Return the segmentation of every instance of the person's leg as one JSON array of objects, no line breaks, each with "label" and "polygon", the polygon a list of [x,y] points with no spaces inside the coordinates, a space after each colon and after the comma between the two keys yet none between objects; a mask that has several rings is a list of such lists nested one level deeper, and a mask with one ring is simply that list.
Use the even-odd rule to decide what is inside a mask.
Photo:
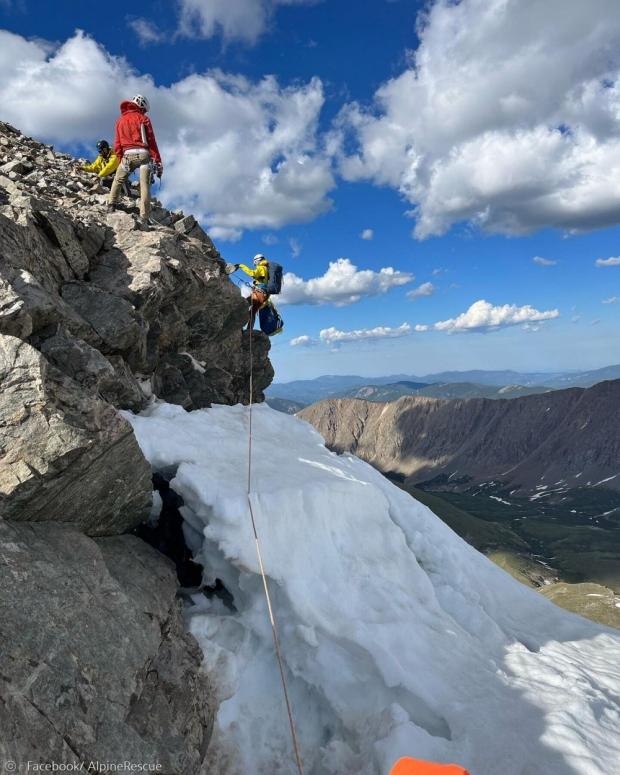
[{"label": "person's leg", "polygon": [[129,175],[129,171],[125,169],[122,163],[117,169],[112,183],[108,201],[111,206],[117,203],[120,195],[120,191],[121,187],[127,179]]},{"label": "person's leg", "polygon": [[140,218],[149,220],[150,215],[150,167],[148,162],[146,163],[142,163],[140,167]]},{"label": "person's leg", "polygon": [[260,302],[255,298],[254,291],[251,298],[251,310],[250,325],[250,329],[253,329],[255,324],[256,315],[260,306]]},{"label": "person's leg", "polygon": [[267,295],[263,290],[259,289],[253,289],[251,299],[251,326],[252,330],[254,327],[256,315],[262,306],[266,303],[267,299]]}]

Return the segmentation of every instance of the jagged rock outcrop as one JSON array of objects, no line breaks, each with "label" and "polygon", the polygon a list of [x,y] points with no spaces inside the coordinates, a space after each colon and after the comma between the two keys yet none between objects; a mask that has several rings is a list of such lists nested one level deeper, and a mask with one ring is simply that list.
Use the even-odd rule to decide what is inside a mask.
[{"label": "jagged rock outcrop", "polygon": [[351,452],[383,471],[403,474],[414,485],[440,476],[453,478],[444,485],[454,487],[492,480],[504,482],[512,488],[517,496],[529,494],[539,485],[562,485],[558,490],[590,484],[602,484],[609,489],[620,490],[620,380],[601,382],[588,389],[575,388],[519,398],[503,400],[480,399],[446,400],[421,397],[406,397],[390,403],[373,403],[355,399],[337,399],[321,401],[300,411],[299,416],[313,424],[333,450]]},{"label": "jagged rock outcrop", "polygon": [[[152,214],[160,225],[145,227],[138,224],[133,198],[124,200],[127,211],[105,212],[107,192],[94,176],[84,173],[74,159],[23,136],[7,124],[0,123],[0,333],[19,337],[50,356],[55,364],[87,390],[122,408],[140,409],[152,389],[160,398],[179,403],[191,410],[213,403],[247,402],[249,364],[246,339],[241,330],[247,321],[247,305],[224,271],[224,261],[193,217],[155,207]],[[267,358],[268,340],[258,331],[254,333],[255,349],[254,400],[260,401],[274,374]]]},{"label": "jagged rock outcrop", "polygon": [[[5,432],[0,440],[0,517],[27,520],[55,520],[71,522],[93,535],[118,533],[140,522],[148,512],[151,491],[146,464],[127,425],[113,409],[141,410],[152,394],[190,409],[249,400],[249,334],[241,331],[247,322],[247,304],[224,272],[225,263],[196,219],[155,206],[154,215],[161,226],[140,226],[133,198],[125,199],[125,210],[106,214],[107,191],[71,157],[25,137],[8,125],[0,123],[0,352],[2,359],[0,414]],[[269,339],[257,331],[253,335],[254,400],[259,402],[274,373],[268,359]]]},{"label": "jagged rock outcrop", "polygon": [[178,603],[175,598],[176,580],[172,563],[138,538],[126,535],[93,540],[66,526],[54,524],[14,524],[0,520],[0,677],[0,757],[2,761],[66,764],[84,762],[86,772],[90,762],[129,762],[161,765],[158,771],[167,775],[185,775],[198,772],[210,738],[214,711],[209,681],[200,668],[202,654],[192,635],[184,632]]},{"label": "jagged rock outcrop", "polygon": [[82,390],[80,385],[50,364],[42,354],[21,339],[0,335],[0,517],[14,520],[72,522],[85,532],[96,535],[120,533],[136,525],[148,515],[151,504],[151,470],[141,452],[130,426],[111,405]]},{"label": "jagged rock outcrop", "polygon": [[146,519],[152,504],[151,471],[119,409],[142,410],[152,395],[190,409],[249,401],[250,346],[252,342],[254,401],[260,401],[274,374],[268,359],[269,341],[261,332],[242,332],[248,317],[248,305],[224,272],[225,263],[195,218],[154,205],[155,226],[138,224],[135,189],[115,213],[106,213],[107,189],[68,155],[26,137],[0,121],[0,640],[0,760],[54,762],[124,761],[161,763],[164,775],[199,773],[210,737],[213,716],[212,693],[200,669],[201,655],[193,638],[185,633],[174,594],[178,583],[168,561],[135,536],[119,535]]}]

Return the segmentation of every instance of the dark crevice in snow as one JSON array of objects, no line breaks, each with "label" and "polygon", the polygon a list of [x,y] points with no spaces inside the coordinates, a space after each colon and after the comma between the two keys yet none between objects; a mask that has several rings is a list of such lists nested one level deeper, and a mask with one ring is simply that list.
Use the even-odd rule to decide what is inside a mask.
[{"label": "dark crevice in snow", "polygon": [[230,591],[226,588],[221,579],[216,578],[214,584],[203,586],[202,590],[206,597],[210,599],[215,598],[219,598],[229,610],[234,612],[237,610],[234,602],[234,598]]},{"label": "dark crevice in snow", "polygon": [[170,486],[169,482],[159,473],[155,473],[153,477],[154,489],[159,493],[162,503],[161,511],[157,521],[143,523],[136,528],[134,533],[173,561],[175,565],[179,582],[182,587],[197,587],[201,586],[203,567],[194,561],[190,550],[186,544],[182,528],[183,518],[179,510],[183,504],[183,500]]},{"label": "dark crevice in snow", "polygon": [[[184,520],[180,510],[184,503],[183,499],[170,485],[170,481],[160,473],[154,473],[153,478],[154,490],[159,493],[161,500],[161,510],[159,516],[138,526],[133,533],[173,561],[175,565],[181,591],[186,593],[200,591],[208,598],[219,598],[231,610],[235,610],[233,596],[218,577],[209,585],[203,583],[204,568],[202,564],[195,559],[191,550],[187,543],[183,528]],[[171,478],[175,474],[171,471]]]}]

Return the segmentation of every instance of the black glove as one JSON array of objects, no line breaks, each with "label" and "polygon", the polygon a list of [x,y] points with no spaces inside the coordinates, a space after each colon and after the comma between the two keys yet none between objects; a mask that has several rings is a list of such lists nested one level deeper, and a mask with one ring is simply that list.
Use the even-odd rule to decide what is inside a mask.
[{"label": "black glove", "polygon": [[235,271],[237,271],[238,270],[240,265],[237,262],[235,265],[234,263]]},{"label": "black glove", "polygon": [[161,178],[163,174],[163,165],[160,163],[156,163],[155,166],[155,173],[159,179],[160,178]]}]

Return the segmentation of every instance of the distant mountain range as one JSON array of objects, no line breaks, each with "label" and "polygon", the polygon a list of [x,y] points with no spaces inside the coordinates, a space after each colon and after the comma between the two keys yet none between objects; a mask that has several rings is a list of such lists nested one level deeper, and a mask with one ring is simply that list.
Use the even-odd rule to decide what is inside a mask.
[{"label": "distant mountain range", "polygon": [[[299,380],[286,383],[274,383],[267,391],[268,399],[280,398],[306,405],[326,398],[351,397],[361,389],[369,391],[365,397],[369,400],[393,400],[403,395],[427,395],[444,398],[484,397],[493,398],[503,398],[532,393],[539,393],[571,387],[589,387],[601,381],[620,379],[620,365],[613,365],[593,371],[547,372],[486,371],[482,370],[462,371],[450,371],[420,376],[402,374],[371,378],[353,375],[328,375],[309,380]],[[385,396],[381,398],[375,390],[387,386]],[[505,393],[489,391],[487,387],[506,388]],[[461,386],[449,389],[449,385]]]},{"label": "distant mountain range", "polygon": [[266,402],[271,408],[284,413],[293,415],[304,409],[304,404],[286,399],[279,398],[275,398],[266,398]]},{"label": "distant mountain range", "polygon": [[469,487],[476,484],[498,482],[511,496],[560,500],[569,489],[587,487],[620,491],[620,380],[599,383],[588,389],[574,388],[500,401],[481,398],[446,400],[418,396],[404,397],[392,403],[376,403],[354,399],[329,399],[305,408],[299,415],[313,424],[325,438],[329,447],[340,452],[351,452],[383,471],[400,474],[413,485],[435,480],[435,489]]},{"label": "distant mountain range", "polygon": [[410,382],[398,382],[384,385],[367,385],[355,388],[345,392],[342,397],[357,398],[370,401],[389,402],[396,400],[404,396],[413,395],[447,399],[468,398],[476,398],[503,399],[548,392],[553,389],[545,386],[533,386],[529,387],[518,385],[497,386],[464,382],[427,384]]}]

